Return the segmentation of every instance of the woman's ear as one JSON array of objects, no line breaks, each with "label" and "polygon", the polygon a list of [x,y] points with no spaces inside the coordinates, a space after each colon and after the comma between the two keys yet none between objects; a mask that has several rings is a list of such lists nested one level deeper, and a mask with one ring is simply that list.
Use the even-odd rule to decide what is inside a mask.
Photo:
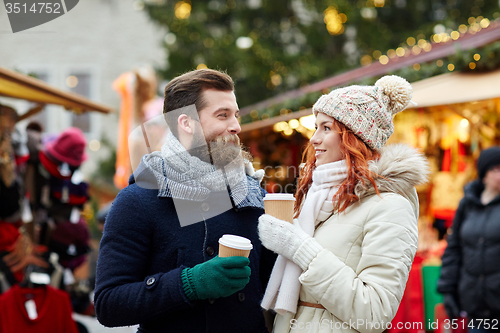
[{"label": "woman's ear", "polygon": [[185,114],[181,114],[178,118],[178,128],[180,132],[181,130],[188,134],[193,134],[194,130],[192,126],[191,118]]}]

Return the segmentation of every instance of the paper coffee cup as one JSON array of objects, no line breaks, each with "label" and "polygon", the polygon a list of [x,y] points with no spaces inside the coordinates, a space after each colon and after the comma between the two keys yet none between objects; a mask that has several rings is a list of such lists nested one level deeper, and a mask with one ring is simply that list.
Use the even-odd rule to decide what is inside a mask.
[{"label": "paper coffee cup", "polygon": [[286,194],[282,193],[270,194],[268,193],[264,198],[265,213],[277,218],[288,222],[293,223],[293,211],[295,200],[292,194]]},{"label": "paper coffee cup", "polygon": [[222,236],[219,240],[219,257],[241,256],[248,257],[253,246],[250,240],[241,236],[231,235],[226,234]]}]

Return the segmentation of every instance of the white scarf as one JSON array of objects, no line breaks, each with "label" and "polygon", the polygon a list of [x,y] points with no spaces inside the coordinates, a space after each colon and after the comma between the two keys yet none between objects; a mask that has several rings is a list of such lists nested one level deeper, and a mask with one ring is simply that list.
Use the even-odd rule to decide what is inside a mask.
[{"label": "white scarf", "polygon": [[[299,226],[309,235],[313,236],[316,225],[325,220],[330,216],[333,210],[333,205],[332,200],[340,185],[347,175],[347,168],[345,160],[341,160],[319,166],[313,171],[312,184],[303,203],[298,219]],[[300,286],[299,278],[302,273],[302,269],[297,265],[283,256],[279,255],[275,263],[261,306],[265,309],[273,308],[278,313],[283,315],[287,312],[296,313],[299,298]]]}]

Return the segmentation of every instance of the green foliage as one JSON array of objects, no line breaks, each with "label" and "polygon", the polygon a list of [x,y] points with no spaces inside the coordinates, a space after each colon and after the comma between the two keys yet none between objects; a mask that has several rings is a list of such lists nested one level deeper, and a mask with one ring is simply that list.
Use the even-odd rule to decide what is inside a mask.
[{"label": "green foliage", "polygon": [[116,157],[116,149],[113,145],[106,137],[101,137],[101,144],[103,147],[108,149],[110,153],[107,159],[100,160],[97,168],[92,177],[94,183],[96,181],[104,182],[110,185],[114,186],[113,179],[115,173]]},{"label": "green foliage", "polygon": [[[235,79],[237,97],[240,107],[245,106],[359,66],[359,60],[364,55],[371,55],[378,50],[382,52],[404,45],[410,35],[417,39],[429,39],[437,24],[442,24],[444,29],[456,30],[460,24],[468,24],[468,18],[481,16],[491,18],[498,16],[498,1],[494,0],[367,0],[352,1],[344,0],[228,0],[192,1],[188,18],[177,18],[175,8],[183,1],[165,0],[162,5],[148,4],[146,9],[152,20],[169,30],[163,44],[168,52],[168,66],[159,70],[165,79],[170,79],[184,72],[195,69],[199,64],[225,71]],[[334,8],[338,14],[345,14],[346,18],[342,33],[335,35],[330,34],[324,21],[326,8]],[[282,105],[263,111],[271,116],[279,113],[282,108],[297,110],[300,106],[310,106],[315,98],[312,94],[299,101],[292,101],[286,106]],[[434,75],[446,69],[446,65],[439,69],[435,66],[423,65],[418,74],[412,69],[407,69],[409,77]],[[456,54],[457,59],[447,59],[461,69],[468,66],[468,54]],[[241,37],[250,37],[253,43],[248,49],[238,48],[237,41]],[[495,65],[486,62],[486,67]]]}]

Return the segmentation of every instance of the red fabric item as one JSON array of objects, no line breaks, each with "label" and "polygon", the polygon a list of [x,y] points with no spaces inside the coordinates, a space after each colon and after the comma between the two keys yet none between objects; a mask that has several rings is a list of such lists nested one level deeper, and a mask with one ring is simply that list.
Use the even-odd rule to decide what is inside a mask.
[{"label": "red fabric item", "polygon": [[58,245],[62,244],[65,246],[63,251],[66,252],[66,246],[73,245],[77,247],[76,252],[83,248],[89,251],[90,233],[84,218],[82,216],[78,223],[65,222],[59,223],[51,235],[50,247],[51,247],[53,251],[59,253],[60,257],[59,262],[63,267],[73,270],[75,269],[85,262],[86,256],[81,252],[82,255],[76,257],[68,258],[66,253],[61,253],[60,246]]},{"label": "red fabric item", "polygon": [[413,263],[402,300],[395,317],[392,321],[392,327],[388,331],[391,333],[397,333],[401,332],[410,333],[420,333],[425,332],[424,316],[423,293],[421,269],[421,264],[422,260],[420,257],[416,257]]},{"label": "red fabric item", "polygon": [[[69,199],[66,203],[70,205],[81,205],[85,204],[88,200],[89,198],[86,196],[81,196],[69,194]],[[63,193],[54,191],[55,192],[52,192],[53,195],[56,199],[61,200],[62,196],[62,194]]]},{"label": "red fabric item", "polygon": [[56,164],[51,161],[50,160],[45,154],[42,150],[39,153],[39,158],[41,163],[46,170],[53,176],[60,179],[70,179],[71,177],[72,176],[64,177],[62,176],[59,171]]},{"label": "red fabric item", "polygon": [[465,159],[466,157],[466,153],[464,144],[460,142],[458,142],[458,157],[457,155],[458,161],[458,172],[463,172],[465,171],[467,167],[467,163]]},{"label": "red fabric item", "polygon": [[7,251],[11,246],[15,244],[16,241],[20,234],[18,230],[13,224],[6,222],[4,222],[0,221],[0,252]]},{"label": "red fabric item", "polygon": [[[72,318],[72,308],[69,296],[66,292],[56,289],[50,286],[32,289],[26,288],[20,288],[17,284],[8,291],[0,296],[0,333],[78,333],[78,329],[76,324]],[[35,320],[30,319],[25,307],[25,303],[27,300],[27,295],[32,295],[34,301],[36,306],[38,316]]]},{"label": "red fabric item", "polygon": [[29,159],[30,155],[28,154],[21,156],[15,156],[15,162],[17,166],[24,165]]},{"label": "red fabric item", "polygon": [[55,229],[51,235],[51,240],[64,244],[68,245],[72,244],[76,246],[88,246],[90,239],[90,233],[88,227],[84,218],[80,217],[79,221],[77,223],[73,223],[69,221],[65,222],[58,223]]},{"label": "red fabric item", "polygon": [[452,209],[435,209],[434,212],[434,217],[439,219],[446,220],[453,220],[456,212],[456,210]]},{"label": "red fabric item", "polygon": [[46,144],[46,149],[52,156],[60,161],[67,163],[73,166],[80,166],[88,157],[85,151],[86,143],[86,139],[82,131],[75,127],[70,127],[61,133],[57,139]]},{"label": "red fabric item", "polygon": [[438,209],[434,210],[434,217],[445,221],[444,226],[447,228],[451,227],[456,211],[457,210],[451,209]]},{"label": "red fabric item", "polygon": [[444,154],[442,164],[441,171],[449,172],[451,168],[451,149],[446,149],[444,152]]}]

